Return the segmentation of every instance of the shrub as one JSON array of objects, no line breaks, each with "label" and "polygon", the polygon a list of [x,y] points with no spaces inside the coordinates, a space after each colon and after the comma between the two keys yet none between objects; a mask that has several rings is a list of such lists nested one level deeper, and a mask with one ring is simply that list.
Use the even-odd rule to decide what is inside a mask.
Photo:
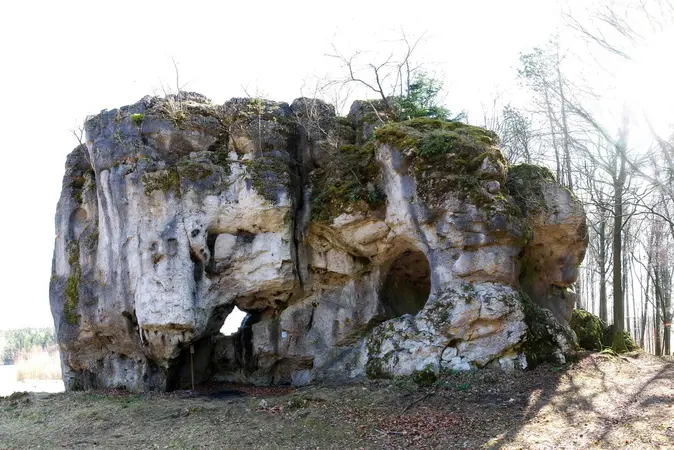
[{"label": "shrub", "polygon": [[17,367],[16,376],[16,381],[33,380],[61,380],[61,370],[59,356],[56,346],[52,346],[47,349],[43,349],[39,346],[28,351],[24,351],[19,354],[15,362]]},{"label": "shrub", "polygon": [[132,121],[136,126],[140,126],[141,125],[143,121],[145,116],[144,114],[136,113],[137,114],[132,114],[130,117]]}]

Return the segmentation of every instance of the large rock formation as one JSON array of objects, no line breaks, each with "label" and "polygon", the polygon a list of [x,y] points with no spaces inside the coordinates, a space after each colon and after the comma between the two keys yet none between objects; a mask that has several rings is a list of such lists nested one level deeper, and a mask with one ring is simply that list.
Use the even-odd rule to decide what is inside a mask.
[{"label": "large rock formation", "polygon": [[[101,113],[86,121],[86,143],[69,154],[56,217],[56,239],[50,295],[67,389],[123,386],[132,390],[181,388],[190,384],[192,365],[196,382],[212,379],[261,384],[304,384],[319,380],[407,375],[420,371],[463,370],[491,365],[513,370],[551,358],[561,359],[575,348],[574,337],[567,326],[575,296],[570,290],[586,247],[585,217],[580,203],[545,170],[534,166],[508,167],[491,132],[464,124],[425,119],[385,124],[369,102],[355,102],[348,117],[336,117],[332,107],[314,99],[298,99],[291,105],[256,99],[234,99],[220,106],[195,93],[161,99],[147,97],[133,105]],[[230,337],[219,333],[222,323],[235,306],[249,313],[238,333]]]}]

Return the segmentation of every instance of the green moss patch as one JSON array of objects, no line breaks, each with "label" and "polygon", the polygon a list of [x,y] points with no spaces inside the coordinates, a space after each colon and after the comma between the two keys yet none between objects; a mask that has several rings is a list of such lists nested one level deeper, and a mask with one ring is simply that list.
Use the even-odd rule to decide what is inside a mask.
[{"label": "green moss patch", "polygon": [[439,119],[423,118],[417,118],[406,121],[386,124],[375,131],[375,138],[379,141],[393,145],[402,150],[415,147],[417,156],[430,156],[442,153],[461,153],[461,157],[471,156],[465,152],[473,149],[472,156],[476,156],[498,144],[498,137],[494,132],[478,127],[459,122],[450,122]]},{"label": "green moss patch", "polygon": [[[365,370],[367,377],[373,379],[388,378],[392,378],[391,374],[387,371],[388,364],[393,355],[389,352],[381,356],[381,349],[384,341],[391,339],[395,332],[394,328],[392,323],[388,322],[379,326],[372,330],[366,341],[366,346],[368,354],[368,359],[365,366]],[[396,342],[394,339],[393,343],[396,347]]]},{"label": "green moss patch", "polygon": [[289,169],[289,161],[281,155],[270,154],[253,159],[248,165],[248,172],[254,189],[262,196],[269,201],[274,203],[278,201],[279,190],[290,190],[292,181]]},{"label": "green moss patch", "polygon": [[555,177],[551,171],[544,167],[528,164],[519,164],[509,168],[506,186],[520,208],[527,215],[534,214],[545,211],[546,207],[546,203],[543,191],[543,186],[548,183],[556,183]]},{"label": "green moss patch", "polygon": [[343,145],[335,153],[325,168],[317,169],[311,173],[312,190],[311,207],[311,221],[329,222],[341,214],[348,212],[365,212],[369,210],[376,209],[384,204],[385,195],[380,186],[380,168],[376,162],[374,142],[368,142],[364,145]]},{"label": "green moss patch", "polygon": [[213,174],[213,170],[206,164],[201,163],[193,161],[181,161],[176,167],[180,178],[185,178],[190,180],[194,182],[205,179],[209,177]]},{"label": "green moss patch", "polygon": [[160,190],[166,194],[170,191],[174,191],[176,195],[180,195],[180,177],[178,171],[174,168],[170,168],[165,170],[161,170],[154,172],[147,172],[142,175],[141,180],[144,186],[144,193],[149,196],[154,190]]},{"label": "green moss patch", "polygon": [[[483,182],[491,179],[504,183],[506,162],[497,147],[498,139],[494,132],[460,122],[449,122],[438,119],[418,118],[403,122],[388,124],[376,130],[375,139],[379,142],[394,146],[404,154],[410,165],[410,170],[417,183],[417,194],[430,208],[443,201],[448,192],[454,193],[462,200],[467,200],[479,207],[490,205],[496,200],[504,200],[503,197],[489,195],[482,186]],[[487,158],[499,173],[480,173],[479,169]]]},{"label": "green moss patch", "polygon": [[79,256],[80,250],[78,241],[73,241],[68,244],[67,250],[68,254],[68,262],[70,269],[70,274],[66,281],[64,292],[65,299],[64,300],[63,311],[66,322],[71,325],[77,325],[80,315],[78,314],[79,294],[79,285],[81,277],[81,267],[79,263]]},{"label": "green moss patch", "polygon": [[417,386],[422,387],[429,387],[435,384],[437,380],[437,376],[430,366],[428,366],[422,370],[418,370],[414,371],[412,375],[412,379]]},{"label": "green moss patch", "polygon": [[551,357],[557,348],[554,339],[547,326],[548,318],[541,308],[532,301],[526,293],[520,291],[520,300],[522,304],[527,328],[527,332],[523,348],[525,354],[530,368],[533,368],[542,363],[547,362],[558,362]]},{"label": "green moss patch", "polygon": [[620,333],[616,333],[614,329],[614,325],[610,325],[603,334],[603,342],[605,347],[611,347],[612,350],[617,353],[623,353],[635,350],[639,348],[636,344],[634,340],[628,332],[624,330]]},{"label": "green moss patch", "polygon": [[607,329],[606,323],[598,317],[584,310],[574,309],[572,315],[570,322],[570,327],[576,334],[579,346],[584,349],[594,351],[601,351],[603,348],[604,335]]}]

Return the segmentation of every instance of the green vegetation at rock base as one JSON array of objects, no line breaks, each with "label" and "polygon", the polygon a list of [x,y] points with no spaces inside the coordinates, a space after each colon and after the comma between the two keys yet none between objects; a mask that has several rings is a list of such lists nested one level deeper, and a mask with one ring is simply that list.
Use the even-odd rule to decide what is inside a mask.
[{"label": "green vegetation at rock base", "polygon": [[572,314],[570,326],[577,336],[579,346],[585,350],[596,351],[602,351],[609,348],[616,353],[623,353],[636,350],[638,347],[629,333],[623,330],[623,333],[615,333],[613,325],[608,326],[605,322],[598,317],[584,310],[579,309],[575,309]]},{"label": "green vegetation at rock base", "polygon": [[526,293],[520,291],[520,300],[522,305],[525,318],[524,319],[527,326],[527,334],[523,346],[523,350],[526,356],[529,367],[532,368],[544,362],[556,362],[552,356],[556,349],[554,338],[547,326],[548,319],[542,309],[537,305],[533,301]]},{"label": "green vegetation at rock base", "polygon": [[422,370],[418,370],[414,371],[412,375],[412,379],[417,386],[421,387],[429,387],[435,384],[437,380],[437,376],[430,366],[428,366]]},{"label": "green vegetation at rock base", "polygon": [[623,353],[635,350],[639,348],[629,333],[625,329],[620,333],[616,333],[612,324],[606,330],[603,341],[617,353]]},{"label": "green vegetation at rock base", "polygon": [[569,324],[571,328],[576,334],[579,346],[584,349],[594,351],[601,351],[604,347],[603,342],[604,334],[607,328],[606,324],[598,317],[584,310],[574,309]]}]

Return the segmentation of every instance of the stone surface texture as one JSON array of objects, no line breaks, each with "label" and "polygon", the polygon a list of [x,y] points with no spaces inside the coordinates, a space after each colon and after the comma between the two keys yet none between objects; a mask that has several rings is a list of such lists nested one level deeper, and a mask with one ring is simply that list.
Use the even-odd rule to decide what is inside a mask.
[{"label": "stone surface texture", "polygon": [[[509,371],[530,366],[531,328],[524,303],[532,303],[549,330],[544,353],[557,361],[576,347],[567,327],[575,297],[571,289],[586,248],[585,216],[581,204],[544,169],[533,166],[507,167],[492,133],[467,125],[424,119],[386,125],[368,102],[355,102],[347,118],[337,117],[331,105],[304,97],[289,104],[257,99],[233,99],[219,106],[199,94],[183,93],[165,98],[147,97],[132,105],[103,112],[86,120],[86,142],[69,154],[56,215],[56,237],[50,293],[66,389],[122,387],[132,390],[170,390],[190,386],[192,371],[196,382],[211,380],[264,384],[304,384],[364,377],[406,376],[419,371],[467,370],[492,365]],[[248,313],[239,331],[230,337],[219,333],[222,323],[235,306]]]}]

